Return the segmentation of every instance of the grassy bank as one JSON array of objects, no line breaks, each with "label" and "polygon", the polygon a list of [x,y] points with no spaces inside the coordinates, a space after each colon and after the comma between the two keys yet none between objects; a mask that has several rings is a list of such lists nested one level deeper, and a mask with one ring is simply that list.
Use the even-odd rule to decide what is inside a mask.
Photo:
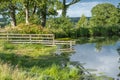
[{"label": "grassy bank", "polygon": [[8,42],[0,41],[0,80],[78,80],[83,78],[82,70],[79,67],[79,69],[76,67],[70,68],[69,65],[69,58],[65,56],[59,55],[55,55],[55,53],[56,47],[46,47],[42,45],[34,44],[12,44]]}]

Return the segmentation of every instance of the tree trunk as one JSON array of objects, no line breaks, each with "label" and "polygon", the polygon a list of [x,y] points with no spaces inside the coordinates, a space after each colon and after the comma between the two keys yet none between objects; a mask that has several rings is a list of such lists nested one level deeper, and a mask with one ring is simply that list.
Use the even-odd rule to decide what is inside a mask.
[{"label": "tree trunk", "polygon": [[33,14],[32,12],[33,16],[36,12],[37,7],[35,3],[33,10]]},{"label": "tree trunk", "polygon": [[47,9],[47,4],[46,2],[44,6],[42,10],[41,8],[41,24],[44,28],[46,25],[46,21]]},{"label": "tree trunk", "polygon": [[46,25],[46,9],[45,11],[41,11],[41,24],[44,28]]},{"label": "tree trunk", "polygon": [[62,17],[65,17],[67,12],[66,0],[63,0],[63,4],[62,11]]},{"label": "tree trunk", "polygon": [[28,7],[25,7],[26,19],[25,19],[27,26],[29,23],[29,11]]},{"label": "tree trunk", "polygon": [[62,16],[65,17],[66,17],[68,7],[80,1],[81,0],[72,0],[70,3],[66,4],[66,0],[63,0],[63,1],[62,5],[63,3],[62,11]]},{"label": "tree trunk", "polygon": [[15,6],[10,5],[10,14],[11,20],[11,24],[14,28],[16,25],[16,19],[15,10]]}]

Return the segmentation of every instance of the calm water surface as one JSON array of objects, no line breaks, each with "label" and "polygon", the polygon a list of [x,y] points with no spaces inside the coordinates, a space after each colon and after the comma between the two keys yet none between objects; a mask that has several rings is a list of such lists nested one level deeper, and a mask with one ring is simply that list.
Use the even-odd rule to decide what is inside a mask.
[{"label": "calm water surface", "polygon": [[85,68],[90,69],[95,69],[97,70],[92,72],[90,71],[92,73],[97,73],[95,74],[100,75],[102,73],[104,75],[106,75],[112,77],[119,77],[117,76],[120,72],[119,68],[120,64],[119,62],[120,54],[119,56],[120,52],[120,39],[115,39],[115,40],[108,38],[110,39],[104,39],[96,41],[92,40],[94,41],[89,40],[86,42],[83,43],[85,44],[78,44],[74,46],[75,51],[76,50],[75,54],[72,54],[70,58],[71,61],[77,61],[81,63],[85,63],[85,65],[83,65]]}]

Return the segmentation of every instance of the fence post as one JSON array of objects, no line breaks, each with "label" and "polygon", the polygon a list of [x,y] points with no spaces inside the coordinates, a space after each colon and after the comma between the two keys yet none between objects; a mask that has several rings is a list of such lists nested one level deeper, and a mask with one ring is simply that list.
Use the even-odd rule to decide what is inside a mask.
[{"label": "fence post", "polygon": [[53,33],[53,43],[51,44],[55,45],[55,39],[54,41],[55,37]]},{"label": "fence post", "polygon": [[70,41],[70,49],[72,52],[72,41]]},{"label": "fence post", "polygon": [[31,44],[32,43],[31,38],[31,34],[29,34],[29,39]]},{"label": "fence post", "polygon": [[8,31],[7,33],[7,42],[9,40]]}]

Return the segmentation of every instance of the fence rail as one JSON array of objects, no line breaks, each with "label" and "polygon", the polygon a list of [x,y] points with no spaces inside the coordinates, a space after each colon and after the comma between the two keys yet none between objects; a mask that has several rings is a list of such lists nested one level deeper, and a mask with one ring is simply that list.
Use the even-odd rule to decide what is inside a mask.
[{"label": "fence rail", "polygon": [[73,51],[73,50],[72,46],[75,45],[75,41],[58,41],[54,39],[54,34],[21,34],[7,33],[3,33],[5,34],[0,34],[0,39],[2,39],[8,41],[12,43],[20,44],[25,43],[38,44],[42,44],[48,46],[63,45],[69,45],[69,47],[62,49],[60,50],[62,51],[66,52],[65,51],[67,52],[67,49],[69,51]]},{"label": "fence rail", "polygon": [[48,45],[54,45],[54,35],[52,34],[0,34],[0,39],[3,39],[9,41],[13,43],[38,43]]}]

